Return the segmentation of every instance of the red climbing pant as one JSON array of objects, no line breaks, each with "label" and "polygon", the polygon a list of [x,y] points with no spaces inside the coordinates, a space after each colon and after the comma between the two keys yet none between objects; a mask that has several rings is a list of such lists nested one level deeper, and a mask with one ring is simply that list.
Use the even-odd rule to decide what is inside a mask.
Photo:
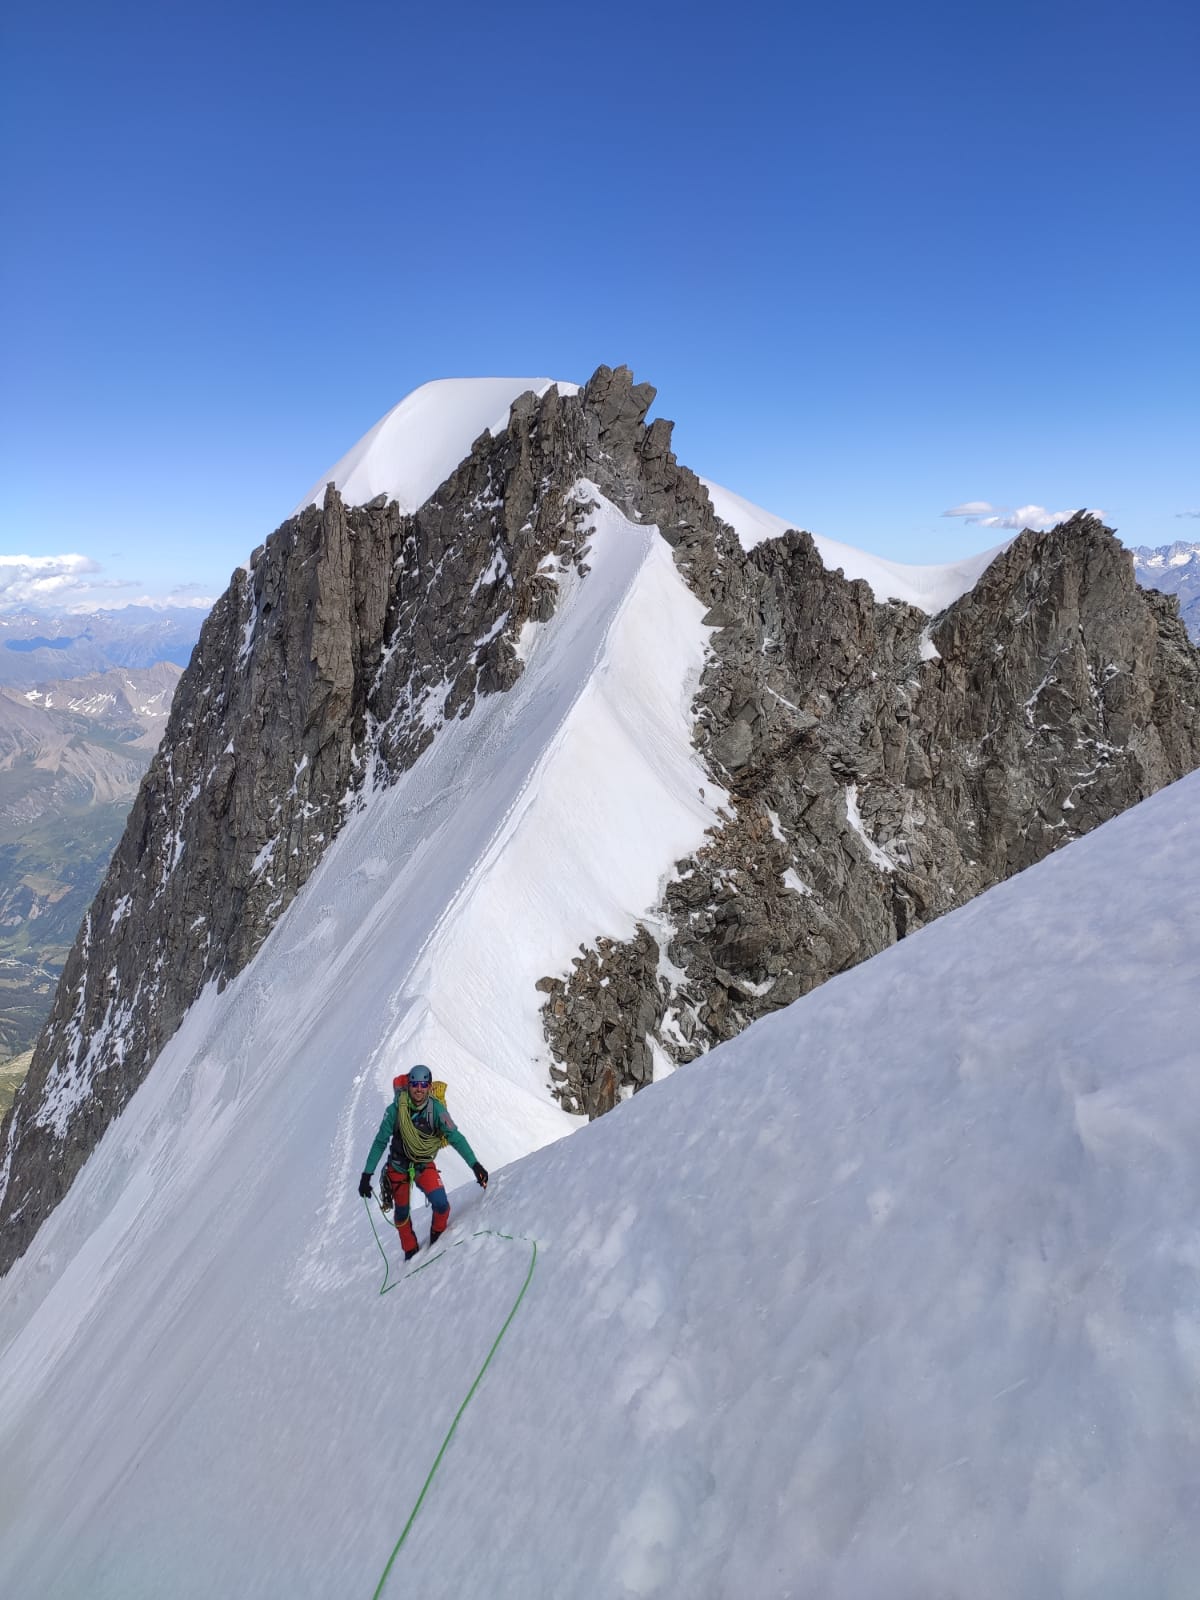
[{"label": "red climbing pant", "polygon": [[[417,1239],[410,1220],[410,1178],[408,1169],[398,1170],[389,1164],[386,1169],[386,1180],[390,1184],[395,1206],[394,1219],[402,1247],[407,1252],[417,1249]],[[431,1162],[415,1174],[417,1187],[428,1197],[434,1212],[431,1231],[431,1244],[443,1233],[448,1225],[450,1209],[443,1182],[436,1166]]]}]

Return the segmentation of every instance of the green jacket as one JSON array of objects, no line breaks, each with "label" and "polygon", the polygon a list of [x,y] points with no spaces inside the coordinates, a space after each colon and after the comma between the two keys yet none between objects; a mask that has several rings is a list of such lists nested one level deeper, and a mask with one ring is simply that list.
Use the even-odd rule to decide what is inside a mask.
[{"label": "green jacket", "polygon": [[[411,1165],[418,1170],[429,1164],[410,1155],[404,1148],[398,1114],[400,1090],[395,1094],[382,1119],[363,1171],[373,1174],[386,1147],[390,1142],[389,1161],[398,1170]],[[468,1165],[473,1168],[476,1164],[476,1157],[464,1135],[458,1130],[445,1105],[431,1094],[419,1113],[414,1110],[413,1121],[425,1131],[444,1137]]]}]

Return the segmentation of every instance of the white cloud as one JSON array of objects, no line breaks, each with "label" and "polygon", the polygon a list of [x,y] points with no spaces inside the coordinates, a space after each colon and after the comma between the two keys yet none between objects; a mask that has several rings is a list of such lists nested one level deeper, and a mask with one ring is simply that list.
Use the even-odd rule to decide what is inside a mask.
[{"label": "white cloud", "polygon": [[68,607],[72,611],[90,611],[96,609],[121,609],[127,607],[144,607],[158,610],[167,609],[193,609],[210,610],[217,597],[202,592],[199,584],[186,584],[161,594],[144,593],[118,600],[106,599],[85,600]]},{"label": "white cloud", "polygon": [[1174,514],[1176,518],[1195,518],[1200,519],[1200,509],[1187,509]]},{"label": "white cloud", "polygon": [[139,593],[138,581],[99,576],[104,570],[99,561],[76,552],[48,556],[12,555],[0,554],[0,609],[22,606],[75,613],[143,606],[157,609],[183,607],[209,610],[215,599],[194,583],[172,586],[168,591],[157,594]]},{"label": "white cloud", "polygon": [[[971,501],[942,512],[944,517],[964,517],[967,523],[993,529],[1022,530],[1027,528],[1039,531],[1045,531],[1072,517],[1080,507],[1051,512],[1041,505],[1029,504],[1012,510],[981,501]],[[1089,508],[1094,516],[1104,520],[1105,512],[1096,508]]]},{"label": "white cloud", "polygon": [[941,514],[946,517],[956,517],[961,516],[974,520],[981,516],[993,512],[995,508],[990,503],[981,501],[971,501],[950,509]]},{"label": "white cloud", "polygon": [[74,597],[76,591],[92,586],[88,576],[102,571],[100,564],[91,558],[77,553],[36,557],[22,554],[0,555],[0,604],[27,604],[48,603],[61,604]]}]

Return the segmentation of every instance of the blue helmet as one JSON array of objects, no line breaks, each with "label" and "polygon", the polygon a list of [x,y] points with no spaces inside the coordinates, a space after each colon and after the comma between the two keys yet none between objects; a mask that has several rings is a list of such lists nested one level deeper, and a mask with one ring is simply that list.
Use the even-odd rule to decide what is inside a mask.
[{"label": "blue helmet", "polygon": [[408,1082],[410,1087],[421,1087],[430,1088],[433,1082],[431,1069],[427,1066],[419,1064],[411,1068],[408,1075]]}]

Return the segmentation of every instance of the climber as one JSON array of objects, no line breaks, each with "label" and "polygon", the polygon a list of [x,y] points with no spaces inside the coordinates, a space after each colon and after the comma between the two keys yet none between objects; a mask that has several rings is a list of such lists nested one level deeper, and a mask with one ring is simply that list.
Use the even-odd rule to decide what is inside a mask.
[{"label": "climber", "polygon": [[450,1116],[443,1099],[436,1097],[430,1067],[418,1064],[394,1080],[395,1095],[384,1114],[357,1191],[363,1198],[371,1198],[373,1173],[390,1139],[388,1160],[381,1178],[381,1203],[385,1212],[395,1205],[394,1220],[406,1262],[415,1256],[420,1248],[410,1220],[410,1180],[415,1178],[416,1184],[428,1198],[433,1211],[429,1244],[431,1248],[447,1229],[450,1210],[443,1181],[434,1161],[441,1148],[449,1143],[471,1168],[481,1188],[486,1189],[489,1175]]}]

